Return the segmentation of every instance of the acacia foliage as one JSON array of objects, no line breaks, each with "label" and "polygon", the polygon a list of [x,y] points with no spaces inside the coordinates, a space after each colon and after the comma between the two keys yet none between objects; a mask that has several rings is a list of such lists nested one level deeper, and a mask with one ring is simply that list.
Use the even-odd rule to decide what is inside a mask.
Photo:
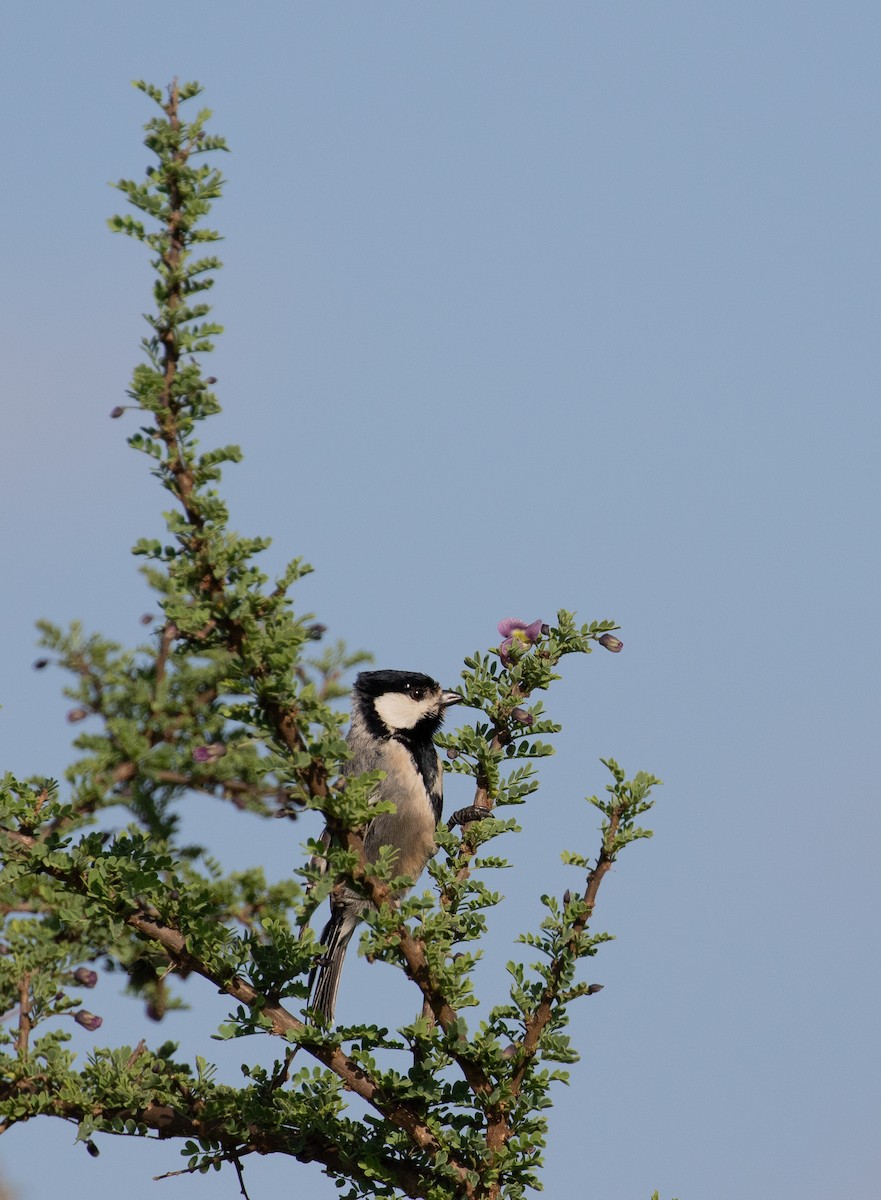
[{"label": "acacia foliage", "polygon": [[[438,737],[450,769],[473,780],[474,802],[438,831],[439,852],[429,868],[430,887],[405,896],[391,855],[367,865],[362,841],[375,776],[343,777],[346,750],[340,705],[346,672],[366,658],[338,644],[321,652],[324,627],[293,607],[293,586],[311,568],[297,559],[274,581],[257,566],[268,540],[234,533],[219,487],[222,467],[241,457],[235,445],[201,450],[195,435],[220,409],[203,363],[220,331],[205,300],[221,262],[209,251],[219,235],[205,223],[224,182],[215,163],[226,144],[207,130],[208,110],[186,115],[201,90],[196,83],[160,89],[138,85],[159,110],[146,126],[146,145],[156,158],[145,179],[117,184],[135,212],[112,218],[110,226],[147,247],[154,272],[154,305],[126,404],[111,414],[138,413],[139,427],[128,439],[171,498],[164,539],[144,538],[134,547],[162,614],[142,645],[129,650],[96,635],[40,623],[45,658],[68,671],[73,721],[89,718],[64,781],[4,779],[0,795],[0,914],[0,994],[7,1019],[0,1041],[0,1132],[46,1115],[76,1123],[80,1140],[95,1154],[103,1134],[178,1140],[190,1170],[244,1163],[253,1152],[321,1162],[351,1197],[515,1198],[538,1186],[552,1086],[577,1056],[566,1033],[569,1005],[598,989],[580,979],[579,966],[608,936],[591,928],[598,888],[623,847],[650,834],[640,824],[657,780],[642,772],[629,779],[613,759],[604,760],[612,778],[603,796],[588,799],[603,815],[594,855],[568,850],[574,884],[562,897],[545,896],[542,926],[519,937],[528,961],[511,961],[507,999],[475,1021],[473,973],[489,910],[502,899],[488,881],[507,864],[490,843],[518,826],[507,810],[530,801],[540,783],[537,767],[559,729],[538,696],[552,688],[563,656],[619,647],[611,620],[579,625],[567,610],[540,631],[465,657],[460,688],[476,719]],[[414,989],[422,1015],[394,1033],[372,1025],[329,1028],[307,1008],[308,974],[321,952],[308,920],[341,880],[373,900],[363,943],[368,955],[396,966]],[[84,1007],[98,970],[125,973],[129,992],[151,1020],[219,989],[230,1001],[220,1038],[272,1038],[278,1048],[272,1068],[247,1061],[237,1082],[221,1081],[212,1064],[146,1032],[136,1046],[100,1046],[101,1018]],[[204,847],[182,840],[181,801],[196,790],[263,818],[293,820],[306,809],[320,810],[331,836],[329,845],[308,843],[307,851],[326,860],[326,873],[308,861],[294,878],[268,884],[259,866],[225,874]],[[64,1019],[71,1018],[96,1037],[85,1063],[75,1061]]]}]

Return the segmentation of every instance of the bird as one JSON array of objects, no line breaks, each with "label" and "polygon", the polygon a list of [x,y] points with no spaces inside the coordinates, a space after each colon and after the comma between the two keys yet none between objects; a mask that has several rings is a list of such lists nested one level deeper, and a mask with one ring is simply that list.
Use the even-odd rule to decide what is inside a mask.
[{"label": "bird", "polygon": [[[351,776],[377,770],[386,773],[373,792],[372,802],[394,801],[396,811],[380,813],[367,824],[364,835],[364,857],[369,863],[377,860],[381,847],[392,847],[397,851],[396,872],[417,880],[436,849],[435,833],[443,808],[443,766],[432,740],[449,708],[465,699],[456,691],[444,690],[437,681],[423,673],[399,670],[378,670],[359,673],[353,687],[351,721],[347,739],[350,755],[343,772]],[[350,941],[370,902],[350,887],[342,885],[331,895],[331,916],[319,939],[325,950],[311,973],[309,1005],[330,1025],[333,1021],[343,962]]]}]

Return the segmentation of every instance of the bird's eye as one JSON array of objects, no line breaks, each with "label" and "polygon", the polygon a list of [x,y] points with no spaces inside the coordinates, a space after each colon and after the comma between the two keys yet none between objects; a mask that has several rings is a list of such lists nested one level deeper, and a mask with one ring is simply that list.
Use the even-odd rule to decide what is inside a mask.
[{"label": "bird's eye", "polygon": [[417,702],[422,700],[425,695],[425,689],[417,686],[410,689],[409,694]]}]

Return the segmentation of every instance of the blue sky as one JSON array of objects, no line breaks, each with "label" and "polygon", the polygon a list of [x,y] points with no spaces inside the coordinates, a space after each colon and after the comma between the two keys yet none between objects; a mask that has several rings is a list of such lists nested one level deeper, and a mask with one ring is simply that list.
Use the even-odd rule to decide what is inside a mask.
[{"label": "blue sky", "polygon": [[[157,530],[164,498],[108,413],[123,398],[150,297],[146,257],[103,223],[121,204],[106,181],[144,173],[140,127],[152,113],[129,80],[199,79],[233,152],[222,164],[230,184],[214,218],[226,237],[214,311],[227,330],[212,364],[224,410],[212,437],[242,444],[246,462],[226,474],[234,526],[273,537],[269,569],[300,553],[318,568],[300,588],[301,605],[382,665],[426,670],[453,686],[464,654],[490,644],[501,616],[551,619],[559,606],[621,622],[625,652],[573,661],[547,705],[565,726],[502,885],[510,900],[495,926],[483,979],[491,994],[514,931],[536,921],[538,894],[570,885],[558,851],[594,848],[596,820],[580,798],[605,786],[600,755],[663,777],[652,840],[628,851],[603,886],[597,924],[618,936],[589,966],[604,991],[574,1011],[572,1033],[584,1056],[552,1114],[546,1191],[645,1200],[656,1187],[667,1200],[876,1198],[879,1176],[878,734],[878,36],[878,5],[808,3],[285,3],[128,6],[99,0],[86,6],[22,5],[6,13],[4,230],[5,458],[0,487],[6,555],[0,733],[4,769],[61,774],[71,734],[57,677],[33,671],[35,618],[76,619],[131,644],[148,599],[128,547]],[[180,1164],[174,1146],[103,1141],[99,1160],[88,1159],[68,1126],[34,1123],[2,1138],[3,1172],[21,1200],[88,1194],[238,1196],[235,1175],[152,1183]],[[194,1012],[147,1031],[104,979],[96,992],[107,1041],[177,1036],[234,1069],[251,1052],[210,1042],[224,1002],[190,983]],[[230,865],[259,861],[280,875],[299,862],[299,832],[241,826],[216,804],[194,800],[189,819]],[[359,961],[348,965],[339,1015],[408,1013],[412,998],[385,971]],[[251,1198],[302,1189],[319,1200],[337,1193],[315,1168],[248,1160]]]}]

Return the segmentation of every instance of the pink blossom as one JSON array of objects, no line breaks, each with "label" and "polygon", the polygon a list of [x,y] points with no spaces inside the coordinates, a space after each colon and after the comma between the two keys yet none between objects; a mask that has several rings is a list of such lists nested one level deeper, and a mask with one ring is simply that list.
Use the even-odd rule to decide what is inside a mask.
[{"label": "pink blossom", "polygon": [[542,634],[543,622],[539,619],[529,624],[514,618],[506,618],[499,622],[498,631],[504,640],[499,648],[500,657],[504,666],[511,666],[512,658],[510,652],[515,643],[521,651],[538,641]]}]

